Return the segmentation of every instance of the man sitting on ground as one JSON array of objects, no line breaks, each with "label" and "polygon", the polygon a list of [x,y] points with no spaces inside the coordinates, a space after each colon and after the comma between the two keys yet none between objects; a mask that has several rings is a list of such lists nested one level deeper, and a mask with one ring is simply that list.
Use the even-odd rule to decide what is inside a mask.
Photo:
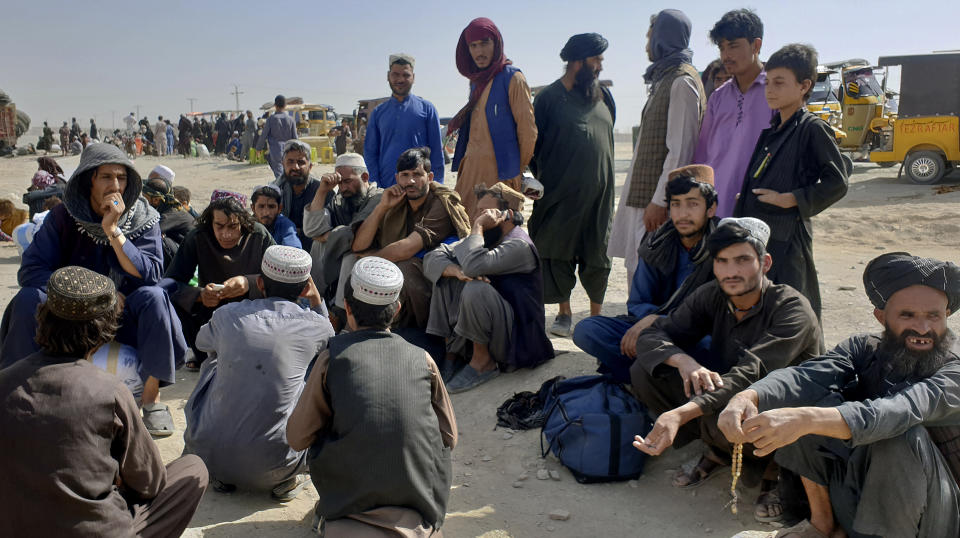
[{"label": "man sitting on ground", "polygon": [[774,371],[732,398],[720,416],[719,427],[732,443],[751,443],[758,457],[774,453],[781,466],[800,475],[810,506],[811,518],[774,536],[814,537],[845,536],[957,536],[960,532],[960,490],[957,485],[958,457],[956,441],[960,424],[960,358],[953,348],[955,337],[947,326],[947,318],[960,307],[960,266],[902,253],[883,254],[868,264],[863,277],[866,293],[875,307],[874,316],[884,328],[882,335],[856,335],[826,354],[794,367]]},{"label": "man sitting on ground", "polygon": [[[195,347],[197,333],[202,325],[209,321],[214,310],[223,303],[239,301],[245,298],[259,298],[259,291],[256,285],[264,253],[274,242],[268,231],[246,211],[246,196],[231,191],[215,190],[196,227],[186,238],[160,284],[170,293],[181,321],[187,342],[194,350],[194,358],[186,363],[187,369],[198,369],[206,355]],[[196,274],[198,285],[190,284]]]},{"label": "man sitting on ground", "polygon": [[207,472],[201,459],[186,455],[164,467],[159,450],[145,428],[133,397],[121,380],[90,363],[91,354],[116,336],[124,309],[122,297],[108,277],[75,265],[55,270],[46,284],[46,299],[37,312],[36,340],[41,350],[0,371],[0,493],[4,535],[15,536],[179,536],[187,526],[207,486]]},{"label": "man sitting on ground", "polygon": [[186,187],[178,185],[172,188],[173,195],[178,200],[188,213],[196,219],[200,216],[190,205],[191,199],[191,191]]},{"label": "man sitting on ground", "polygon": [[227,144],[226,149],[226,155],[229,160],[241,161],[242,159],[243,147],[239,137],[239,131],[233,131],[231,138]]},{"label": "man sitting on ground", "polygon": [[274,185],[265,185],[255,189],[251,196],[251,205],[254,216],[270,233],[277,245],[282,245],[303,248],[298,236],[296,226],[289,218],[282,214],[281,190]]},{"label": "man sitting on ground", "polygon": [[171,169],[163,165],[157,165],[150,173],[143,189],[143,196],[160,214],[160,227],[162,235],[164,259],[164,269],[168,267],[187,234],[195,227],[195,218],[187,212],[173,194],[173,181],[176,175]]},{"label": "man sitting on ground", "polygon": [[521,227],[523,195],[501,182],[488,189],[482,182],[475,190],[477,216],[469,236],[451,245],[442,244],[424,257],[424,274],[434,284],[427,333],[445,337],[447,344],[443,372],[447,377],[449,393],[457,393],[469,390],[497,376],[500,370],[509,371],[522,367],[533,367],[554,357],[554,350],[546,335],[544,323],[543,288],[539,257],[531,239]]},{"label": "man sitting on ground", "polygon": [[[692,469],[679,469],[672,481],[677,488],[698,486],[731,459],[732,446],[717,428],[717,415],[733,395],[771,371],[804,361],[821,353],[823,346],[819,322],[806,299],[790,286],[773,284],[765,276],[773,261],[765,249],[770,229],[758,218],[723,219],[708,240],[716,280],[701,286],[666,317],[661,317],[639,335],[636,345],[637,358],[630,370],[632,386],[639,399],[659,417],[646,438],[637,437],[634,446],[645,453],[658,456],[672,444],[678,448],[698,438],[706,443],[706,451]],[[781,516],[781,508],[775,490],[777,473],[770,458],[756,459],[744,452],[744,485],[752,486],[763,479],[755,515],[765,518]],[[710,352],[699,363],[689,352],[708,334],[711,338]]]},{"label": "man sitting on ground", "polygon": [[65,190],[64,203],[51,209],[24,255],[17,276],[21,289],[9,304],[0,329],[2,336],[0,367],[6,367],[38,350],[35,340],[37,306],[46,300],[47,281],[55,270],[66,265],[78,265],[110,277],[125,296],[125,308],[116,340],[142,351],[141,377],[144,383],[142,398],[144,421],[151,434],[163,436],[173,434],[173,421],[167,406],[157,402],[161,385],[175,383],[175,370],[182,365],[187,348],[179,320],[166,292],[158,286],[162,268],[162,252],[159,214],[141,198],[142,179],[122,150],[110,144],[90,144],[85,151]]},{"label": "man sitting on ground", "polygon": [[281,212],[291,220],[296,226],[298,237],[304,249],[309,251],[313,240],[303,232],[303,217],[305,208],[311,204],[320,185],[320,181],[309,175],[312,168],[310,146],[299,140],[289,140],[283,145],[282,160],[283,174],[273,183],[281,190]]},{"label": "man sitting on ground", "polygon": [[349,332],[335,336],[318,358],[299,402],[287,422],[287,440],[293,450],[304,450],[311,446],[310,473],[319,495],[315,510],[315,522],[331,536],[371,535],[373,529],[405,536],[427,536],[443,524],[452,476],[450,453],[457,443],[457,426],[452,406],[434,360],[425,352],[388,330],[402,304],[399,300],[404,276],[396,265],[382,258],[367,257],[359,260],[346,280],[345,302]]},{"label": "man sitting on ground", "polygon": [[356,153],[344,153],[337,157],[334,172],[321,176],[320,185],[310,205],[305,208],[303,224],[304,233],[314,239],[310,251],[313,261],[312,277],[320,292],[328,297],[328,290],[336,287],[344,255],[350,252],[357,228],[373,211],[381,199],[382,189],[370,184],[365,162],[362,156]]},{"label": "man sitting on ground", "polygon": [[434,174],[431,170],[430,149],[423,147],[406,150],[397,161],[396,185],[386,189],[370,216],[358,228],[352,246],[355,255],[345,257],[337,293],[337,306],[343,308],[342,300],[345,278],[357,256],[378,256],[396,263],[404,275],[404,287],[401,298],[404,307],[396,321],[396,327],[413,327],[425,329],[428,322],[432,284],[423,274],[422,256],[443,242],[449,242],[470,235],[470,223],[458,195],[451,189],[433,181]]},{"label": "man sitting on ground", "polygon": [[[707,239],[716,228],[715,214],[717,194],[713,186],[713,169],[704,165],[691,165],[669,172],[666,189],[669,218],[655,233],[648,234],[641,245],[627,304],[628,314],[615,317],[593,316],[578,322],[574,332],[574,343],[585,352],[597,358],[600,373],[609,374],[618,382],[630,383],[630,368],[638,354],[637,339],[640,333],[660,317],[668,314],[678,307],[685,298],[703,284],[713,279],[713,266],[707,246]],[[695,357],[709,349],[709,336],[699,344]]]},{"label": "man sitting on ground", "polygon": [[[298,476],[305,466],[306,452],[291,451],[284,435],[287,419],[303,389],[307,368],[334,333],[327,318],[322,298],[310,279],[311,259],[308,253],[299,248],[274,245],[266,250],[256,284],[264,298],[228,304],[216,310],[210,321],[201,328],[197,337],[197,347],[209,355],[184,411],[187,422],[184,453],[200,455],[209,468],[213,489],[228,493],[238,487],[269,491],[276,501],[289,501],[296,497],[306,480]],[[306,309],[296,303],[299,297],[308,298],[312,309]]]}]

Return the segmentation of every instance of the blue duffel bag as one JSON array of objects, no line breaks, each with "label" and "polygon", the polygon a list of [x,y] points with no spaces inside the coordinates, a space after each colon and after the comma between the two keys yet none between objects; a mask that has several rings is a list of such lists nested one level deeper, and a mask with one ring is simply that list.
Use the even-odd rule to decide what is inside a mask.
[{"label": "blue duffel bag", "polygon": [[[646,408],[619,384],[604,376],[595,375],[577,377],[556,382],[548,391],[544,401],[545,421],[541,431],[541,455],[545,457],[549,449],[568,468],[579,483],[621,481],[637,478],[642,472],[647,455],[631,446],[635,435],[646,436],[652,427]],[[544,439],[548,443],[544,449]]]}]

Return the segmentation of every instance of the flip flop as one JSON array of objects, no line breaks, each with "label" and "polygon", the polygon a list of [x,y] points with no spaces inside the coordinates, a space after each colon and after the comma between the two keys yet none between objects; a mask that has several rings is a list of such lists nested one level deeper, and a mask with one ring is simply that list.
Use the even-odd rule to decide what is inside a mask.
[{"label": "flip flop", "polygon": [[309,479],[305,476],[301,475],[297,475],[272,489],[271,498],[279,502],[289,502],[296,498],[308,483]]},{"label": "flip flop", "polygon": [[193,372],[197,372],[200,370],[201,364],[199,361],[194,360],[190,360],[185,363],[184,368],[188,371]]},{"label": "flip flop", "polygon": [[[698,487],[703,484],[710,478],[718,474],[727,465],[713,461],[705,455],[702,455],[694,467],[687,471],[682,467],[674,474],[672,483],[674,487],[685,489],[692,489]],[[684,479],[689,480],[685,483],[680,483],[680,479]]]},{"label": "flip flop", "polygon": [[159,437],[166,437],[172,435],[174,431],[174,427],[173,420],[168,407],[166,405],[157,403],[152,403],[143,405],[142,410],[143,418],[143,422],[147,430],[151,435]]},{"label": "flip flop", "polygon": [[452,377],[450,381],[446,386],[448,393],[453,394],[464,392],[472,389],[498,376],[500,372],[498,368],[482,373],[477,372],[474,368],[468,366],[461,369],[457,374]]}]

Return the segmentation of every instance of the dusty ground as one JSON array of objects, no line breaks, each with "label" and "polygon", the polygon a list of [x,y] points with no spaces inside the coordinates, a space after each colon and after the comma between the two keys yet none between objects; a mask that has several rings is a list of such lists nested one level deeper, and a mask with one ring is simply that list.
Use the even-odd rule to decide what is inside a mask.
[{"label": "dusty ground", "polygon": [[[580,485],[554,458],[541,459],[538,431],[510,432],[495,428],[495,408],[516,391],[537,389],[544,380],[557,375],[571,376],[593,373],[596,361],[577,350],[570,339],[553,339],[556,349],[569,351],[537,369],[505,375],[475,391],[453,396],[460,432],[460,443],[454,453],[454,477],[444,532],[449,536],[519,537],[558,536],[729,536],[747,528],[765,528],[752,520],[752,506],[742,503],[739,518],[723,508],[729,499],[728,475],[722,475],[696,491],[683,491],[670,487],[670,470],[696,456],[699,447],[691,446],[648,461],[645,474],[634,484]],[[914,186],[896,178],[897,168],[884,170],[870,164],[857,164],[847,198],[815,219],[815,251],[824,302],[823,322],[828,347],[852,333],[878,329],[862,287],[863,264],[883,251],[901,250],[960,262],[956,249],[960,244],[960,191],[937,195],[931,187]],[[271,501],[267,494],[240,493],[224,495],[208,491],[185,536],[307,536],[316,492],[311,487],[296,500],[283,506]],[[227,187],[246,192],[273,179],[267,166],[250,166],[221,160],[141,157],[135,164],[144,176],[159,161],[176,170],[176,183],[190,187],[198,211],[214,188]],[[198,374],[182,371],[178,376],[178,383],[162,391],[162,399],[171,406],[179,432],[157,442],[167,462],[182,451],[183,408]],[[36,167],[32,158],[0,159],[0,196],[19,201]],[[0,245],[0,302],[5,304],[17,290],[16,273],[19,262],[16,250],[10,243]],[[625,312],[626,278],[622,260],[615,260],[603,313],[613,315]],[[629,161],[629,140],[617,147],[617,182],[622,186]],[[573,297],[576,322],[587,315],[586,297],[578,288]],[[539,481],[533,476],[540,467],[560,471],[560,481]],[[550,510],[565,509],[572,515],[568,521],[549,520]],[[58,159],[65,170],[76,168],[78,157]],[[532,475],[518,488],[512,487],[524,471]],[[747,491],[740,498],[751,502],[757,492]],[[950,319],[954,330],[960,329],[960,315]],[[957,172],[943,183],[960,183]],[[331,166],[316,165],[314,171],[317,175]],[[556,312],[548,306],[549,320]]]}]

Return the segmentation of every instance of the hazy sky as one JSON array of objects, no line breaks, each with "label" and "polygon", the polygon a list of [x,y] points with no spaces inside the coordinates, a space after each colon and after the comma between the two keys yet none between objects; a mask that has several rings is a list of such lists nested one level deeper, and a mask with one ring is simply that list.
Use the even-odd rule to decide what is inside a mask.
[{"label": "hazy sky", "polygon": [[559,51],[569,36],[584,32],[601,32],[610,42],[601,78],[613,79],[620,131],[638,122],[646,91],[641,77],[649,62],[644,51],[649,15],[668,7],[682,9],[693,22],[694,64],[701,69],[718,54],[706,34],[723,12],[740,7],[754,7],[765,23],[762,59],[787,42],[806,42],[818,48],[822,62],[861,56],[875,62],[878,56],[960,48],[955,26],[960,17],[960,1],[903,1],[841,2],[834,0],[739,2],[695,1],[649,3],[629,0],[555,1],[494,0],[479,2],[423,0],[412,2],[229,1],[85,2],[57,0],[40,3],[13,0],[2,8],[0,87],[33,119],[34,128],[46,120],[56,124],[75,115],[84,126],[92,116],[101,127],[121,126],[121,118],[140,105],[141,116],[173,116],[190,111],[189,97],[197,98],[195,110],[234,109],[233,84],[240,85],[240,108],[256,109],[279,93],[334,105],[339,113],[352,113],[357,99],[387,95],[387,56],[401,50],[417,57],[414,92],[435,103],[441,116],[452,116],[467,99],[467,81],[455,70],[454,51],[461,30],[473,17],[489,16],[503,32],[506,52],[533,86],[551,83],[562,73]]}]

